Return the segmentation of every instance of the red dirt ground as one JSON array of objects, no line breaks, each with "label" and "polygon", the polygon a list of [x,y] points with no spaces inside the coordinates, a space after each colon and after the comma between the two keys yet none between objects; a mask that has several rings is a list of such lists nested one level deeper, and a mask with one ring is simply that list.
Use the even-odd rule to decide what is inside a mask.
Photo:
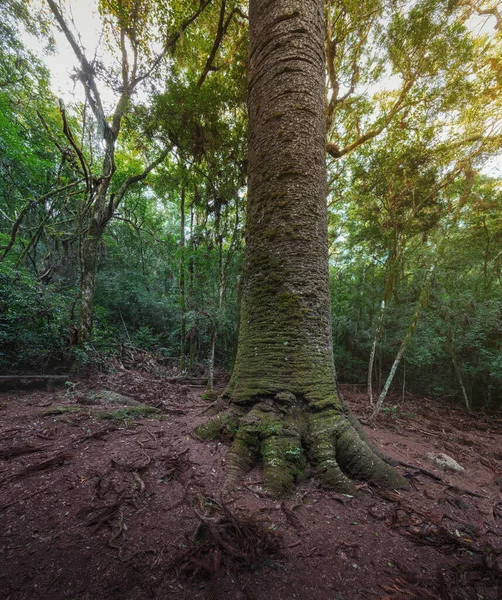
[{"label": "red dirt ground", "polygon": [[[411,397],[403,403],[389,398],[390,410],[382,415],[376,430],[367,430],[374,442],[391,456],[436,474],[441,481],[414,469],[398,467],[411,483],[407,491],[387,492],[361,484],[357,499],[319,489],[311,478],[283,502],[266,497],[259,469],[252,471],[240,487],[222,495],[227,447],[219,443],[198,441],[191,436],[192,428],[204,419],[203,388],[168,382],[151,374],[120,369],[111,375],[95,374],[69,390],[59,389],[53,394],[38,390],[3,391],[0,395],[0,599],[137,600],[141,599],[302,600],[500,600],[502,596],[502,502],[500,477],[502,473],[502,421],[493,416],[465,414],[460,408]],[[88,388],[114,390],[161,409],[159,418],[102,420],[109,408],[82,405],[78,402]],[[423,456],[430,451],[447,453],[466,468],[460,475],[438,470]],[[356,415],[365,416],[364,389],[342,385],[343,394]]]}]

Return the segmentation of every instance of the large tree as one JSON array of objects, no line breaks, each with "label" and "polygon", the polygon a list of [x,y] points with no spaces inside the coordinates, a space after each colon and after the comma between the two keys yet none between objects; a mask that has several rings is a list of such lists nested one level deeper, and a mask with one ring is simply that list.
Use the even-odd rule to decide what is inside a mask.
[{"label": "large tree", "polygon": [[[86,101],[91,110],[102,147],[100,159],[97,167],[89,160],[72,131],[63,105],[61,105],[64,132],[74,152],[78,170],[84,176],[86,187],[85,200],[82,212],[85,221],[80,250],[81,273],[80,290],[80,309],[78,329],[78,341],[81,346],[92,342],[95,281],[100,248],[105,230],[131,187],[147,178],[150,173],[162,163],[169,153],[169,148],[154,149],[154,157],[147,160],[143,170],[129,175],[119,184],[116,177],[117,169],[116,158],[124,122],[131,113],[134,95],[143,84],[157,74],[168,53],[172,52],[185,31],[209,5],[210,0],[201,0],[196,8],[179,6],[181,17],[167,19],[165,5],[139,0],[100,0],[98,6],[110,32],[110,44],[113,40],[117,43],[120,57],[116,72],[103,70],[97,59],[90,60],[86,54],[83,46],[71,28],[71,20],[64,14],[57,0],[46,0],[59,27],[64,34],[79,64],[77,75],[84,88]],[[119,96],[111,117],[107,113],[99,84],[101,79],[112,81],[112,88]],[[152,56],[151,50],[145,42],[153,42],[153,33],[158,25],[159,16],[163,22],[165,31],[156,41],[160,46],[160,52]]]},{"label": "large tree", "polygon": [[198,435],[216,438],[222,431],[234,437],[228,456],[229,483],[235,483],[260,457],[263,461],[265,484],[272,493],[280,495],[287,491],[305,468],[308,458],[314,465],[324,485],[346,491],[352,491],[351,477],[375,481],[381,485],[395,487],[403,484],[403,480],[373,452],[352,417],[346,413],[336,388],[329,298],[325,153],[326,145],[324,30],[323,0],[304,0],[299,3],[292,0],[251,0],[249,19],[250,36],[248,93],[249,127],[248,199],[245,266],[237,356],[231,380],[225,395],[229,402],[228,408],[198,429]]}]

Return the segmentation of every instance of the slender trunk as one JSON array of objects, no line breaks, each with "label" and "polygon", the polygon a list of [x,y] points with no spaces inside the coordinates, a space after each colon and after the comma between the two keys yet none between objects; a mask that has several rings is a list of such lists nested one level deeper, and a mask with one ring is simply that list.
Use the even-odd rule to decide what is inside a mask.
[{"label": "slender trunk", "polygon": [[214,388],[214,369],[215,349],[218,330],[218,326],[214,322],[213,327],[210,343],[209,362],[208,367],[207,392],[212,392]]},{"label": "slender trunk", "polygon": [[380,309],[376,328],[369,360],[367,380],[367,393],[370,406],[374,407],[372,381],[373,383],[373,367],[377,345],[381,338],[383,328],[385,312],[394,291],[398,258],[397,241],[395,241],[395,245],[393,249],[389,254],[389,268],[386,279],[384,289],[384,294]]},{"label": "slender trunk", "polygon": [[81,259],[80,298],[80,304],[78,328],[78,345],[82,347],[91,342],[93,329],[93,312],[95,288],[95,281],[101,240],[102,230],[101,226],[95,225],[92,232],[87,235],[82,242]]},{"label": "slender trunk", "polygon": [[454,336],[449,349],[454,369],[459,385],[461,389],[467,411],[471,412],[472,408],[470,399],[465,387],[462,376],[460,368],[457,361],[454,346]]},{"label": "slender trunk", "polygon": [[185,347],[186,333],[186,302],[185,279],[185,187],[183,186],[181,190],[180,211],[180,255],[179,278],[179,294],[180,316],[180,371],[185,373],[186,365]]},{"label": "slender trunk", "polygon": [[368,370],[367,387],[367,391],[369,402],[372,407],[374,406],[373,397],[372,383],[373,379],[373,370],[376,351],[377,345],[381,337],[382,330],[383,326],[386,303],[383,299],[380,308],[377,326],[374,338],[370,355]]},{"label": "slender trunk", "polygon": [[411,320],[404,338],[397,353],[383,389],[378,399],[373,412],[369,420],[373,425],[382,407],[394,378],[398,367],[406,349],[413,336],[419,321],[422,309],[426,302],[428,296],[432,277],[435,267],[435,262],[430,268],[425,280]]},{"label": "slender trunk", "polygon": [[406,363],[407,362],[403,361],[403,378],[402,397],[402,401],[403,403],[405,398],[406,384]]},{"label": "slender trunk", "polygon": [[366,270],[363,265],[362,277],[359,286],[359,299],[358,306],[357,315],[354,334],[354,345],[359,331],[359,327],[362,314],[362,307],[364,299],[365,293],[364,286],[365,288],[365,282]]},{"label": "slender trunk", "polygon": [[[194,274],[195,270],[194,261],[195,246],[194,241],[194,206],[192,202],[190,209],[190,255],[188,267],[189,276],[188,291],[188,305],[189,309],[193,309],[194,281]],[[190,373],[193,373],[195,362],[195,338],[197,330],[197,320],[191,324],[189,336],[189,364],[188,369]]]}]

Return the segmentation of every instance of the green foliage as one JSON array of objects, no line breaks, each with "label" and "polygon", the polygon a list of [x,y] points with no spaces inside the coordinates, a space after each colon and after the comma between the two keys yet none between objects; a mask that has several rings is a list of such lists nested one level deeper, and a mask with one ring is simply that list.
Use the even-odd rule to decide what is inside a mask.
[{"label": "green foliage", "polygon": [[72,298],[59,293],[50,286],[44,286],[25,272],[8,267],[4,264],[0,273],[0,368],[12,367],[17,368],[27,367],[39,370],[49,366],[60,363],[68,359],[68,349],[70,326],[68,308]]},{"label": "green foliage", "polygon": [[[502,377],[500,354],[500,340],[502,336],[502,314],[500,310],[500,253],[502,196],[498,180],[477,176],[462,211],[460,220],[452,222],[451,213],[443,209],[466,192],[465,182],[461,181],[444,190],[437,200],[438,211],[437,224],[423,232],[413,224],[413,219],[405,218],[399,230],[401,236],[406,233],[406,243],[401,242],[399,263],[392,296],[388,300],[382,337],[377,347],[376,376],[377,387],[382,384],[405,334],[431,260],[437,260],[436,250],[440,239],[444,246],[418,327],[398,372],[396,388],[400,390],[404,383],[408,389],[442,398],[448,397],[463,401],[459,374],[473,408],[501,406],[502,398]],[[388,277],[389,252],[383,211],[367,211],[357,205],[349,208],[352,219],[342,223],[347,232],[339,244],[340,252],[332,269],[333,326],[337,369],[342,380],[364,382],[379,309]],[[362,172],[357,183],[364,190],[364,182],[379,178],[373,171],[366,176]],[[397,186],[399,180],[396,176],[393,185]],[[389,194],[382,197],[389,202]]]}]

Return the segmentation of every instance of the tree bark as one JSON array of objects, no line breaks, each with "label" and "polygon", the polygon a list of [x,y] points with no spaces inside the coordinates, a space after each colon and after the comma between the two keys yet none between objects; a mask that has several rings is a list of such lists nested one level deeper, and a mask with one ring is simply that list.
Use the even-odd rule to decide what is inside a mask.
[{"label": "tree bark", "polygon": [[260,457],[263,461],[265,485],[275,495],[283,495],[306,469],[306,448],[324,485],[346,491],[354,491],[349,476],[377,481],[381,485],[395,487],[403,484],[403,480],[374,454],[348,421],[336,390],[329,294],[325,149],[326,143],[324,37],[323,0],[275,0],[250,0],[250,29],[248,107],[249,111],[247,237],[239,336],[236,361],[226,394],[230,402],[230,408],[196,430],[199,437],[217,437],[222,430],[234,438],[227,460],[229,484],[235,483]]},{"label": "tree bark", "polygon": [[78,327],[78,343],[79,347],[83,347],[91,341],[93,328],[93,314],[95,283],[95,276],[99,253],[99,248],[101,237],[88,235],[82,242],[82,252],[80,286],[80,305]]},{"label": "tree bark", "polygon": [[[93,215],[89,220],[89,229],[81,241],[80,254],[80,291],[79,289],[80,302],[77,339],[79,347],[83,347],[92,341],[93,323],[95,284],[96,274],[99,255],[99,249],[104,231],[109,219],[101,217],[98,215]],[[105,187],[101,192],[104,198],[106,198],[107,189]]]},{"label": "tree bark", "polygon": [[186,354],[185,350],[186,330],[186,303],[185,280],[185,187],[183,186],[181,190],[180,207],[180,264],[179,287],[180,321],[180,371],[185,373],[186,367]]},{"label": "tree bark", "polygon": [[[190,255],[188,267],[189,273],[188,305],[189,310],[193,308],[194,302],[193,295],[194,297],[194,279],[195,273],[194,256],[196,247],[194,240],[194,211],[195,193],[190,209]],[[191,324],[189,335],[189,362],[188,371],[190,374],[194,372],[195,358],[195,341],[197,322]]]}]

